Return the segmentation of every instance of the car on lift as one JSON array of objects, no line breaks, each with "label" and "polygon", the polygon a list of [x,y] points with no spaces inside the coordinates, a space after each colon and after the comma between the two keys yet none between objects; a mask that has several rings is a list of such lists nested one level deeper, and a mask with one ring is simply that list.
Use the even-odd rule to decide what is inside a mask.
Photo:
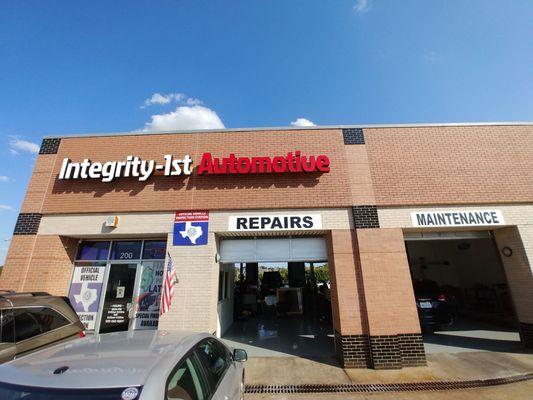
[{"label": "car on lift", "polygon": [[55,344],[61,341],[69,341],[84,336],[84,326],[80,321],[68,298],[59,296],[53,296],[47,293],[39,292],[18,293],[13,291],[0,290],[0,364],[43,347]]},{"label": "car on lift", "polygon": [[442,327],[452,325],[454,320],[448,300],[447,296],[435,281],[425,279],[413,280],[413,286],[420,324],[422,329],[427,332],[431,332]]},{"label": "car on lift", "polygon": [[244,362],[247,358],[246,351],[238,349],[232,350],[211,334],[175,331],[140,330],[91,335],[71,342],[50,347],[0,366],[0,399],[19,400],[37,399],[42,400],[144,400],[163,399],[167,400],[190,399],[236,400],[244,398]]}]

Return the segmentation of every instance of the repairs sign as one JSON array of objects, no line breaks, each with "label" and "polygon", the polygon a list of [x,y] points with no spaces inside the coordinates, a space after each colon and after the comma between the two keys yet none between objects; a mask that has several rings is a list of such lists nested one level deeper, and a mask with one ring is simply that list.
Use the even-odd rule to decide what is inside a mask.
[{"label": "repairs sign", "polygon": [[279,215],[270,214],[266,215],[230,216],[228,230],[231,231],[267,231],[290,230],[313,230],[322,229],[322,222],[320,214],[299,214]]}]

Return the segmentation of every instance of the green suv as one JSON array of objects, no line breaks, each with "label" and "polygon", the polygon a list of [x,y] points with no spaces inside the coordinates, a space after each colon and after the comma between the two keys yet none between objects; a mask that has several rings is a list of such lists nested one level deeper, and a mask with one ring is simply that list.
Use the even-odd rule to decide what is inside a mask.
[{"label": "green suv", "polygon": [[47,293],[34,292],[30,293],[20,293],[0,290],[0,364],[25,354],[55,343],[84,336],[84,327],[70,303],[67,297],[52,296]]}]

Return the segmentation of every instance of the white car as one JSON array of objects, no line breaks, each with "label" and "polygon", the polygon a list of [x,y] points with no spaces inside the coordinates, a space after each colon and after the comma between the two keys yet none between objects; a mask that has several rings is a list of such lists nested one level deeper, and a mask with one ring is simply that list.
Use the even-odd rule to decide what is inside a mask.
[{"label": "white car", "polygon": [[195,400],[215,399],[219,400],[242,399],[244,395],[244,362],[247,357],[245,350],[236,349],[232,351],[213,335],[199,333],[155,331],[134,331],[113,333],[90,336],[45,349],[20,358],[0,366],[0,399],[5,400]]}]

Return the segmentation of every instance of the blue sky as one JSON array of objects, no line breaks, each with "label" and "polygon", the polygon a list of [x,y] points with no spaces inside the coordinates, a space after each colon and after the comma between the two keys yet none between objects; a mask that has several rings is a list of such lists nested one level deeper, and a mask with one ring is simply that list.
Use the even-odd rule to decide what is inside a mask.
[{"label": "blue sky", "polygon": [[70,1],[4,1],[0,2],[0,264],[2,263],[42,136],[52,134],[215,127],[284,126],[291,124],[342,124],[497,121],[533,121],[533,2],[529,0],[401,0],[260,0]]}]

